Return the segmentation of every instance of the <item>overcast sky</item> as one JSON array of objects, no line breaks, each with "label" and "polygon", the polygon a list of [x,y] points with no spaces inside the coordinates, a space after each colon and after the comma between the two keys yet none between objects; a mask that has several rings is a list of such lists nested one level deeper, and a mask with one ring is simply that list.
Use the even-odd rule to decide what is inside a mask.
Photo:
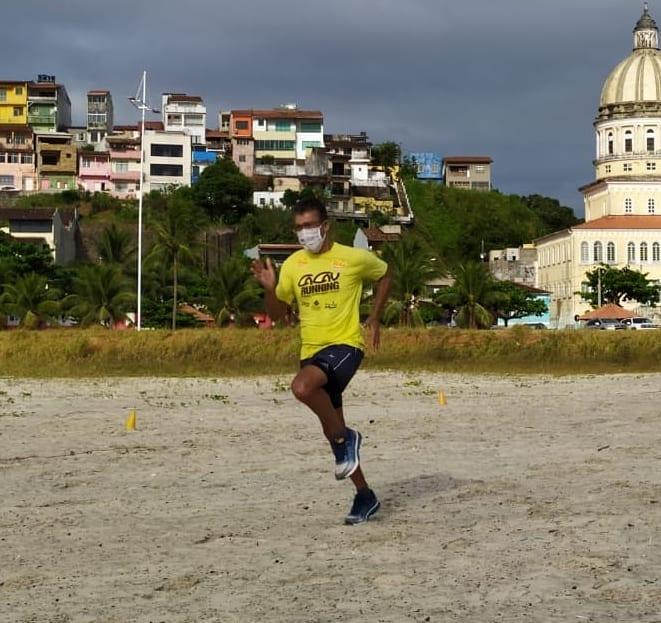
[{"label": "overcast sky", "polygon": [[[23,0],[3,5],[3,32],[0,45],[4,79],[30,79],[41,73],[55,74],[71,96],[74,124],[84,124],[86,91],[103,87],[112,91],[118,123],[134,123],[138,116],[125,98],[135,93],[143,67],[148,71],[148,86],[153,105],[159,105],[161,92],[173,91],[202,96],[208,108],[208,127],[217,127],[217,111],[241,107],[268,108],[288,102],[324,111],[326,132],[367,131],[374,142],[390,139],[400,142],[404,151],[437,151],[444,155],[480,154],[494,157],[494,184],[505,193],[553,195],[582,215],[582,199],[577,187],[593,179],[594,140],[592,127],[603,82],[613,67],[632,51],[632,29],[642,12],[642,0],[282,0],[188,0],[184,3],[165,0]],[[650,0],[650,12],[661,22],[661,0]]]}]

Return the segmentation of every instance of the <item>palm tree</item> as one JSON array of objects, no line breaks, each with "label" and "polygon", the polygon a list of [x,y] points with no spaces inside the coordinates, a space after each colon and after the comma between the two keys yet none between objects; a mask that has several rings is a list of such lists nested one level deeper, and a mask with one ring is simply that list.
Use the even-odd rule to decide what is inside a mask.
[{"label": "palm tree", "polygon": [[73,316],[80,319],[81,326],[87,326],[93,324],[100,324],[111,327],[117,322],[126,318],[127,313],[135,303],[136,296],[132,291],[131,286],[123,276],[119,267],[110,265],[96,264],[81,267],[73,282],[74,293],[66,297],[63,302],[63,306]]},{"label": "palm tree", "polygon": [[400,242],[387,244],[383,250],[382,257],[393,270],[393,283],[391,291],[391,299],[384,313],[384,322],[388,324],[395,321],[404,326],[419,326],[424,324],[420,312],[420,297],[424,292],[427,282],[438,275],[438,269],[435,264],[434,260],[418,240],[409,235],[405,235]]},{"label": "palm tree", "polygon": [[55,318],[58,314],[60,307],[58,300],[62,294],[57,289],[48,287],[48,278],[32,272],[22,276],[17,277],[14,283],[5,283],[3,292],[0,298],[0,308],[3,313],[19,318],[20,325],[29,328],[38,328],[46,322]]},{"label": "palm tree", "polygon": [[495,282],[483,263],[471,261],[459,266],[454,272],[455,284],[437,297],[441,304],[457,309],[456,321],[459,326],[472,329],[487,328],[493,323],[493,315],[488,309],[499,301],[500,294],[496,289]]},{"label": "palm tree", "polygon": [[152,214],[152,227],[156,240],[146,259],[147,262],[161,261],[167,264],[172,270],[173,295],[172,318],[172,329],[176,330],[176,323],[179,269],[181,264],[187,262],[192,263],[196,260],[195,249],[199,244],[196,237],[203,225],[204,221],[203,213],[192,201],[186,189],[178,189],[166,194],[164,205]]},{"label": "palm tree", "polygon": [[132,244],[132,236],[125,230],[119,229],[115,223],[113,223],[104,229],[96,243],[97,252],[102,261],[109,264],[127,265],[133,259],[136,249]]},{"label": "palm tree", "polygon": [[237,257],[231,257],[218,267],[217,271],[211,277],[209,285],[210,296],[207,302],[207,306],[214,315],[217,324],[221,326],[232,320],[238,324],[246,323],[250,316],[250,312],[258,311],[262,307],[261,298],[261,291],[253,277],[246,261]]}]

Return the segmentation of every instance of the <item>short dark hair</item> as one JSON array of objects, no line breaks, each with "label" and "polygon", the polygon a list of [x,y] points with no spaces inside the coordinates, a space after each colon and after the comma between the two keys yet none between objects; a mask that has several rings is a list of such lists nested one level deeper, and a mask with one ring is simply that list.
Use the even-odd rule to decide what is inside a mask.
[{"label": "short dark hair", "polygon": [[317,211],[321,222],[326,221],[328,217],[326,205],[320,200],[316,198],[308,198],[298,201],[293,207],[293,214],[296,215],[312,211]]}]

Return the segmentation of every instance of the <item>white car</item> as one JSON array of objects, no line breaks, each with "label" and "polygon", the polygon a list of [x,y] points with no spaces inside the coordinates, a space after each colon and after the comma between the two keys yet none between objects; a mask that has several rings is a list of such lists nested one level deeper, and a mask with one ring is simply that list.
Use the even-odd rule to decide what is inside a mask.
[{"label": "white car", "polygon": [[635,317],[631,318],[624,319],[620,322],[628,329],[654,329],[658,328],[658,325],[655,325],[649,318],[643,317]]}]

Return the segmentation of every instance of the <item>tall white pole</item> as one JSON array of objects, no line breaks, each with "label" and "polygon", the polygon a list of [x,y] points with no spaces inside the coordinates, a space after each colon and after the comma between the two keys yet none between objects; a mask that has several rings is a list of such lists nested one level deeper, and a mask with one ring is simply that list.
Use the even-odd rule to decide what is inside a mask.
[{"label": "tall white pole", "polygon": [[139,197],[138,216],[138,247],[137,270],[137,331],[141,330],[142,322],[141,290],[142,286],[142,220],[143,198],[144,165],[145,139],[145,120],[146,98],[146,71],[143,71],[142,85],[141,120],[141,148],[140,171]]}]

